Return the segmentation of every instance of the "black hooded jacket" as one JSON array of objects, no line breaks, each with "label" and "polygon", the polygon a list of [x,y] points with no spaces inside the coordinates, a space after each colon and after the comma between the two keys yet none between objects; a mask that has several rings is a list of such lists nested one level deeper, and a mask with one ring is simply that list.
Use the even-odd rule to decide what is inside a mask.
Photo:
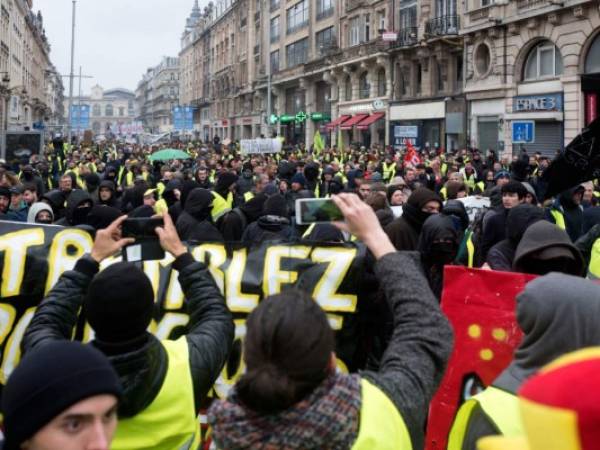
[{"label": "black hooded jacket", "polygon": [[419,188],[412,193],[403,207],[403,212],[402,216],[392,221],[385,229],[386,234],[388,235],[395,248],[400,251],[412,251],[417,249],[420,232],[424,222],[431,214],[421,210],[429,201],[438,201],[441,207],[442,202],[439,196],[432,191],[425,188]]},{"label": "black hooded jacket", "polygon": [[455,259],[459,244],[459,236],[452,218],[442,214],[435,214],[427,219],[422,228],[419,240],[418,249],[421,255],[422,265],[432,290],[438,299],[441,299],[443,283],[443,269],[445,264],[449,264]]},{"label": "black hooded jacket", "polygon": [[[583,186],[577,186],[561,193],[553,206],[553,208],[561,209],[565,220],[566,231],[573,243],[581,236],[583,227],[583,208],[579,205],[578,205],[573,201],[573,197],[576,191],[583,190]],[[552,222],[555,219],[550,215],[549,217]]]},{"label": "black hooded jacket", "polygon": [[489,250],[486,261],[492,270],[511,271],[517,247],[528,227],[536,222],[544,219],[544,211],[539,207],[527,204],[521,204],[509,210],[506,222],[506,228],[507,238],[497,243]]},{"label": "black hooded jacket", "polygon": [[[105,180],[100,183],[98,190],[98,204],[103,205],[109,206],[114,208],[121,209],[121,203],[116,194],[115,184],[109,180]],[[100,197],[99,191],[103,188],[107,188],[112,192],[111,196],[108,201],[103,201]]]},{"label": "black hooded jacket", "polygon": [[185,202],[184,210],[179,217],[176,224],[177,231],[181,239],[188,242],[223,242],[223,236],[212,222],[211,216],[213,196],[210,191],[200,188],[195,188],[190,193]]},{"label": "black hooded jacket", "polygon": [[65,217],[55,222],[56,225],[67,226],[76,226],[85,223],[88,214],[91,210],[91,206],[88,208],[79,208],[80,205],[87,201],[92,204],[92,199],[86,191],[78,189],[76,189],[71,192],[67,199],[66,206],[66,212]]},{"label": "black hooded jacket", "polygon": [[[179,281],[184,294],[190,320],[186,327],[187,333],[185,337],[188,345],[195,406],[197,411],[222,370],[233,343],[234,327],[231,315],[219,290],[205,264],[195,261],[188,252],[173,261],[173,268],[179,272]],[[119,376],[125,393],[119,404],[119,417],[132,417],[145,409],[155,398],[163,384],[168,365],[168,358],[164,347],[155,336],[147,333],[132,342],[110,345],[96,341],[90,343],[105,353]],[[24,354],[35,348],[55,340],[71,339],[90,283],[99,269],[99,265],[87,256],[77,262],[74,269],[63,273],[57,283],[38,307],[23,337],[22,348]]]},{"label": "black hooded jacket", "polygon": [[251,199],[228,213],[224,216],[221,222],[220,229],[226,242],[235,241],[240,241],[245,230],[249,225],[257,220],[262,213],[263,207],[267,199],[266,195],[261,193],[256,195]]},{"label": "black hooded jacket", "polygon": [[294,231],[290,221],[290,217],[285,198],[280,195],[274,195],[265,201],[262,213],[258,220],[248,226],[243,234],[242,239],[243,243],[258,243],[270,240],[287,240],[294,237]]}]

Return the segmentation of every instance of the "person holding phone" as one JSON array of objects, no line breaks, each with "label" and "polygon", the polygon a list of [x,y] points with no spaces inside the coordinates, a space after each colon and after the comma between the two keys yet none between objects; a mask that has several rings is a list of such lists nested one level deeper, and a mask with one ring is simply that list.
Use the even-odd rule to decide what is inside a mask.
[{"label": "person holding phone", "polygon": [[64,272],[57,283],[40,304],[23,337],[22,346],[24,354],[58,340],[70,340],[81,309],[96,335],[90,344],[100,350],[106,355],[119,376],[125,392],[118,409],[120,419],[111,449],[165,448],[196,448],[199,442],[197,412],[224,365],[233,343],[234,327],[231,314],[206,265],[195,260],[182,243],[169,214],[164,214],[164,227],[155,228],[161,247],[175,258],[171,266],[179,272],[179,281],[183,290],[190,320],[187,325],[188,333],[175,341],[160,341],[147,331],[154,312],[154,292],[149,279],[137,265],[123,262],[115,263],[99,272],[100,263],[133,242],[134,238],[122,238],[121,226],[127,216],[122,216],[105,229],[98,231],[90,254],[79,259],[73,270]]},{"label": "person holding phone", "polygon": [[207,416],[213,431],[213,439],[218,449],[249,448],[343,448],[366,449],[418,449],[424,446],[423,425],[426,420],[429,403],[442,377],[452,346],[452,330],[420,269],[418,254],[413,252],[396,252],[372,209],[353,194],[341,194],[332,198],[346,220],[336,224],[339,228],[356,236],[367,245],[376,260],[375,271],[394,317],[394,331],[378,371],[365,371],[360,374],[343,374],[336,370],[335,339],[325,313],[308,293],[293,289],[267,298],[249,315],[244,346],[244,358],[247,371],[233,388],[227,399],[214,401]]}]

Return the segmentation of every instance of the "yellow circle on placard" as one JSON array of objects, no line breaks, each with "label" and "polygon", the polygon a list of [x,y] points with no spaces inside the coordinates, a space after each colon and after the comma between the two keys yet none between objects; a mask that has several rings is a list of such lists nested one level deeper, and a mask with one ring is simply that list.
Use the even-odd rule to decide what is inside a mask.
[{"label": "yellow circle on placard", "polygon": [[495,328],[494,330],[493,328],[492,334],[493,338],[499,341],[504,341],[507,337],[507,333],[504,329],[500,328]]},{"label": "yellow circle on placard", "polygon": [[482,349],[480,352],[480,358],[485,361],[489,361],[493,359],[494,355],[492,350],[485,348],[487,349]]},{"label": "yellow circle on placard", "polygon": [[470,338],[476,339],[480,337],[481,337],[481,328],[478,324],[473,324],[468,327],[468,334]]}]

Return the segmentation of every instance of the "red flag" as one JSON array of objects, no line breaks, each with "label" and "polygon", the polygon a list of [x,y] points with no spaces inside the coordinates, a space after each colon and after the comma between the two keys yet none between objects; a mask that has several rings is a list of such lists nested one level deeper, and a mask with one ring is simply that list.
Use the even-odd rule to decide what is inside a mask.
[{"label": "red flag", "polygon": [[410,164],[414,166],[421,163],[422,161],[416,150],[409,140],[406,141],[407,152],[404,158],[405,165],[406,164]]}]

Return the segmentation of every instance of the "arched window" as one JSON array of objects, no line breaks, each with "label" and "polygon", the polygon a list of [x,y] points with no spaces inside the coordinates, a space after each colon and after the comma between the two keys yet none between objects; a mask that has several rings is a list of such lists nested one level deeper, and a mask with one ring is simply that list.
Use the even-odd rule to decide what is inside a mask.
[{"label": "arched window", "polygon": [[386,95],[386,83],[386,76],[385,69],[381,68],[378,72],[377,79],[377,84],[378,88],[377,91],[377,95],[381,97]]},{"label": "arched window", "polygon": [[112,115],[113,117],[113,108],[112,104],[107,104],[105,107],[105,116],[111,117]]},{"label": "arched window", "polygon": [[352,84],[351,79],[349,76],[346,78],[345,85],[345,92],[344,97],[345,101],[349,101],[352,100]]},{"label": "arched window", "polygon": [[535,46],[530,52],[527,58],[526,63],[524,68],[523,79],[528,81],[531,80],[556,77],[563,74],[563,62],[560,52],[556,46],[549,41],[543,41]]},{"label": "arched window", "polygon": [[370,97],[370,86],[368,82],[367,72],[364,72],[359,78],[359,98],[361,99],[365,99]]},{"label": "arched window", "polygon": [[[94,133],[96,134],[100,134],[101,132],[101,126],[100,122],[93,122],[92,127]],[[100,106],[96,105],[94,106],[98,106],[98,107]],[[96,115],[95,113],[94,115]]]},{"label": "arched window", "polygon": [[585,73],[600,73],[600,35],[597,35],[588,52],[585,63]]},{"label": "arched window", "polygon": [[98,104],[94,104],[92,111],[93,115],[93,116],[97,117],[102,115],[101,108],[102,107]]}]

